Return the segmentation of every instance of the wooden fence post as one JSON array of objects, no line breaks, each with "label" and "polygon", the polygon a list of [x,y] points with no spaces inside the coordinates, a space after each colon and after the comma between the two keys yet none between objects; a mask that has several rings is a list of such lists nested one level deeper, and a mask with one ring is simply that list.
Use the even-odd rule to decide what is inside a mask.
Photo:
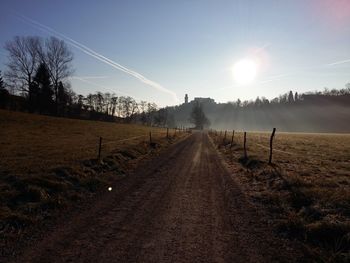
[{"label": "wooden fence post", "polygon": [[151,130],[149,133],[150,145],[152,144],[152,139]]},{"label": "wooden fence post", "polygon": [[233,129],[232,134],[232,135],[230,147],[232,148],[233,144],[234,136],[234,132],[235,132]]},{"label": "wooden fence post", "polygon": [[101,158],[101,154],[102,142],[102,137],[100,137],[99,140],[99,145],[98,156],[98,160],[102,159]]},{"label": "wooden fence post", "polygon": [[269,160],[269,164],[273,163],[272,162],[273,145],[273,139],[275,134],[276,128],[273,128],[273,129],[270,139],[270,151]]},{"label": "wooden fence post", "polygon": [[169,137],[169,128],[167,128],[166,138],[168,139]]},{"label": "wooden fence post", "polygon": [[226,139],[227,131],[225,130],[223,141],[223,144],[225,144]]},{"label": "wooden fence post", "polygon": [[244,158],[247,159],[247,155],[246,144],[246,132],[244,132]]}]

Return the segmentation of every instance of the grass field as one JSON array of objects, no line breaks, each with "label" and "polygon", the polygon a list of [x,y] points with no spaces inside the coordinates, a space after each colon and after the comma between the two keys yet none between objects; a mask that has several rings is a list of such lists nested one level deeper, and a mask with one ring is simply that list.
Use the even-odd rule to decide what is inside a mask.
[{"label": "grass field", "polygon": [[224,133],[211,133],[211,136],[229,162],[237,177],[253,201],[267,209],[277,232],[286,237],[300,241],[308,252],[322,262],[347,262],[350,258],[350,146],[350,134],[310,134],[276,133],[274,142],[273,165],[268,165],[270,133],[247,132],[247,159],[243,158],[243,133],[235,133],[232,148],[231,145],[232,133],[228,134],[224,142]]},{"label": "grass field", "polygon": [[[98,151],[99,136],[103,137],[103,145],[102,154],[108,153],[124,143],[131,144],[149,140],[149,132],[152,132],[154,137],[165,136],[164,129],[128,124],[121,124],[51,117],[15,112],[0,110],[0,167],[11,172],[36,172],[43,171],[63,165],[69,165],[79,160],[96,158]],[[119,141],[131,138],[135,138],[127,141]]]},{"label": "grass field", "polygon": [[[166,129],[128,124],[121,124],[93,121],[77,120],[44,116],[0,110],[0,233],[1,237],[0,248],[10,247],[1,242],[18,239],[29,226],[37,225],[45,219],[52,217],[57,208],[66,207],[75,202],[93,194],[98,190],[123,177],[137,165],[139,161],[158,152],[163,148],[186,135],[178,132],[174,137],[174,130],[169,130],[170,139],[166,139]],[[103,137],[102,146],[102,162],[97,160],[99,137]],[[149,142],[149,131],[152,132],[152,146]],[[0,255],[13,252],[5,251],[0,251]]]}]

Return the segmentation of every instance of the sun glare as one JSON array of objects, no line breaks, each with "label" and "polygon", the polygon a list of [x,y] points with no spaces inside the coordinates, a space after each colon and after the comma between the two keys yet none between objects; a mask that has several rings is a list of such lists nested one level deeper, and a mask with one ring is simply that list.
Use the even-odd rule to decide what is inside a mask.
[{"label": "sun glare", "polygon": [[232,69],[233,76],[236,82],[243,85],[246,84],[253,82],[256,76],[257,72],[257,65],[255,61],[250,59],[242,59],[235,64]]}]

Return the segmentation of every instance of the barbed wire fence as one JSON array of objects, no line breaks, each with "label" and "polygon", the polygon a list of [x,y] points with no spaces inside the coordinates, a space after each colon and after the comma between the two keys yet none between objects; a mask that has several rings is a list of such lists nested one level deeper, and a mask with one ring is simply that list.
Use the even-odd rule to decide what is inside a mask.
[{"label": "barbed wire fence", "polygon": [[[252,149],[252,147],[257,146],[260,148],[268,151],[267,158],[269,164],[272,164],[273,153],[278,153],[290,156],[294,156],[297,154],[290,151],[283,150],[278,148],[274,147],[274,141],[276,130],[274,127],[270,135],[266,134],[260,134],[254,133],[254,138],[249,138],[249,133],[245,131],[238,131],[232,130],[232,132],[224,131],[210,130],[209,134],[214,137],[215,143],[220,147],[225,147],[231,149],[236,145],[240,145],[243,150],[243,155],[246,160],[249,154],[249,149]],[[237,135],[244,138],[237,139]],[[229,136],[231,133],[231,139]],[[263,144],[269,144],[267,146]],[[249,148],[247,147],[249,143]]]}]

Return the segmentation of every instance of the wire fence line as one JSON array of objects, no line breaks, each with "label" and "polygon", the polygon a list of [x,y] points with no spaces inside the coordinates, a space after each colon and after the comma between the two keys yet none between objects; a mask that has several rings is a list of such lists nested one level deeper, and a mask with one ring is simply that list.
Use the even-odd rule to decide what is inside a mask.
[{"label": "wire fence line", "polygon": [[[128,138],[118,140],[110,141],[103,143],[102,142],[103,138],[99,136],[98,155],[97,157],[100,161],[101,159],[101,155],[102,147],[108,145],[113,145],[136,139],[143,138],[145,137],[147,141],[147,136],[149,136],[149,142],[150,146],[154,146],[154,142],[152,142],[152,135],[161,135],[165,136],[165,138],[169,139],[169,128],[166,129],[168,130],[160,132],[162,131],[155,132],[149,131],[149,133],[148,135],[144,135],[136,136]],[[183,128],[179,129],[175,128],[173,137],[174,136],[176,135],[176,131],[179,130],[179,132],[187,132],[188,130]]]},{"label": "wire fence line", "polygon": [[[254,133],[254,140],[258,139],[256,140],[260,143],[254,142],[254,146],[256,145],[263,149],[270,150],[270,147],[264,145],[261,143],[265,143],[268,144],[269,142],[269,136],[268,134],[264,135]],[[296,154],[289,151],[282,150],[274,147],[273,150],[274,152],[278,152],[283,154],[292,155],[296,155]],[[212,130],[209,132],[220,138],[224,135],[221,134],[225,134],[225,133],[219,132],[219,134],[216,130]],[[243,134],[245,133],[241,131],[239,132],[235,131],[235,135],[239,135],[234,138],[233,143],[235,144],[239,143],[237,141],[237,137],[239,137],[243,136],[238,134],[244,133]],[[226,138],[226,143],[228,140],[232,140],[230,138],[231,135],[232,137],[232,132],[230,133],[226,133]],[[268,141],[264,141],[264,139],[266,140]],[[247,147],[248,149],[251,147]],[[225,139],[224,137],[223,140]]]},{"label": "wire fence line", "polygon": [[[137,139],[145,137],[146,139],[149,135],[147,134],[145,135],[136,136],[124,139],[115,140],[106,142],[101,144],[103,145],[102,146],[114,144],[117,144],[123,142]],[[165,133],[167,132],[152,132],[152,135],[158,134],[163,135],[167,134]]]},{"label": "wire fence line", "polygon": [[[274,152],[279,153],[285,154],[289,156],[295,156],[296,154],[288,151],[282,150],[277,148],[277,149],[273,147],[273,143],[275,135],[276,130],[274,127],[273,129],[269,139],[269,134],[264,135],[258,134],[256,134],[254,139],[253,140],[253,145],[265,149],[269,151],[268,156],[268,163],[271,164],[272,162],[272,157]],[[220,131],[219,133],[216,131],[210,130],[210,134],[215,134],[216,137],[220,137],[216,140],[220,148],[220,145],[225,146],[230,145],[230,149],[235,144],[237,144],[237,135],[238,133],[233,130],[232,133],[228,134],[227,131]],[[247,132],[243,131],[243,142],[244,158],[246,159],[248,158],[247,151],[250,147],[247,147],[247,136]],[[269,147],[266,146],[261,143],[269,143]],[[235,133],[236,134],[236,138],[234,138]],[[231,138],[230,140],[230,136],[231,134]]]},{"label": "wire fence line", "polygon": [[[277,149],[273,149],[274,152],[277,152],[290,155],[296,155],[296,154],[289,152]],[[255,144],[260,147],[265,149],[270,150],[270,148],[265,146],[258,143]]]},{"label": "wire fence line", "polygon": [[102,146],[109,145],[117,144],[123,142],[133,140],[144,137],[147,137],[147,135],[139,135],[141,136],[136,136],[124,139],[110,141],[103,143],[102,142]]},{"label": "wire fence line", "polygon": [[[122,143],[139,139],[144,138],[146,143],[148,140],[149,133],[146,134],[113,140],[107,138],[107,139],[103,138],[103,143],[99,146],[99,141],[100,136],[96,136],[96,140],[94,143],[90,140],[86,144],[81,146],[77,145],[73,145],[69,147],[72,151],[67,155],[73,156],[82,151],[87,152],[95,152],[95,153],[99,151],[99,147],[108,147],[115,145],[122,144]],[[68,154],[63,151],[59,151],[60,145],[56,146],[39,146],[35,147],[32,151],[27,154],[29,155],[17,156],[10,156],[4,155],[0,156],[1,159],[5,161],[19,161],[30,160],[28,161],[39,160],[45,158],[45,154],[36,152],[35,151],[40,150],[46,149],[48,150],[52,149],[52,152],[49,154],[57,155]],[[166,129],[163,131],[150,131],[155,140],[163,137],[169,136],[173,136],[179,132],[180,132],[180,129],[175,129],[178,131],[173,130],[171,135],[169,133]],[[181,131],[186,131],[185,129]]]},{"label": "wire fence line", "polygon": [[[267,133],[260,134],[255,132],[250,133],[251,136],[246,136],[247,143],[246,150],[250,151],[254,154],[262,155],[267,154],[268,150],[270,155],[275,152],[278,160],[280,154],[290,158],[303,158],[303,160],[312,162],[312,160],[318,159],[327,161],[330,157],[324,158],[331,155],[325,149],[317,153],[310,151],[310,147],[313,148],[314,146],[314,142],[292,140],[289,137],[283,140],[284,136],[276,138],[276,142],[273,142],[273,149],[271,149],[271,145],[269,145],[269,134]],[[232,147],[234,145],[239,145],[244,147],[244,132],[240,131],[239,132],[235,131],[226,132],[226,139],[225,136],[225,131],[210,130],[209,133],[216,135],[216,141],[220,147],[223,145]],[[258,147],[267,151],[262,152],[256,149]],[[232,140],[232,135],[235,134],[234,140]],[[328,146],[324,145],[326,147]]]}]

